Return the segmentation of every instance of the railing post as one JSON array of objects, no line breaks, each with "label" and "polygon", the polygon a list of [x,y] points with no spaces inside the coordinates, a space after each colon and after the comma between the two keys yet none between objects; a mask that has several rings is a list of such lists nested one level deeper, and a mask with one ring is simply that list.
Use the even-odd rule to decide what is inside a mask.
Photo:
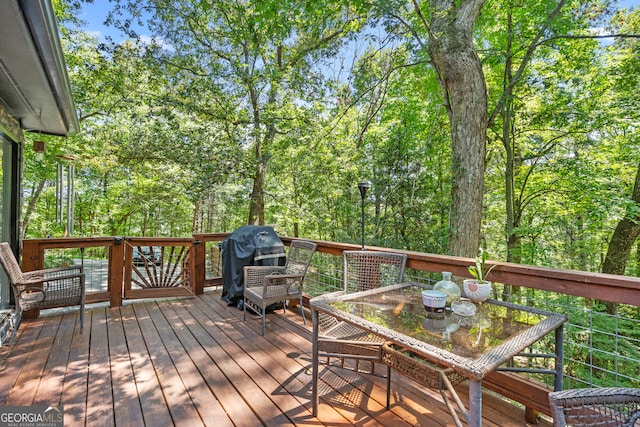
[{"label": "railing post", "polygon": [[122,306],[123,280],[124,258],[124,250],[123,237],[114,237],[114,245],[110,247],[109,256],[109,289],[110,307],[117,307]]},{"label": "railing post", "polygon": [[21,267],[24,272],[39,270],[44,269],[44,252],[40,250],[40,246],[37,241],[33,241],[23,240],[22,255],[22,260]]},{"label": "railing post", "polygon": [[194,238],[191,249],[191,270],[190,272],[192,280],[192,284],[191,284],[193,292],[197,295],[202,295],[204,292],[204,286],[206,274],[205,270],[206,260],[206,244],[200,240]]}]

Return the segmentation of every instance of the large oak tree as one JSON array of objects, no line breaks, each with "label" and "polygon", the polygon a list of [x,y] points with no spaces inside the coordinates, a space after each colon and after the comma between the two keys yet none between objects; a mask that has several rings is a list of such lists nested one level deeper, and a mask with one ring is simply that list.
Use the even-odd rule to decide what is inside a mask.
[{"label": "large oak tree", "polygon": [[[249,199],[248,224],[264,224],[265,179],[274,141],[278,135],[287,133],[292,123],[298,123],[295,114],[297,103],[311,103],[321,99],[323,92],[319,62],[339,46],[346,35],[360,28],[359,16],[348,7],[326,1],[321,7],[309,2],[293,3],[279,0],[230,2],[222,0],[202,1],[151,0],[141,1],[121,0],[116,12],[122,12],[121,28],[133,32],[132,17],[148,17],[146,25],[158,39],[163,40],[173,48],[173,55],[165,55],[192,80],[197,90],[192,90],[181,99],[212,120],[240,128],[237,144],[253,151],[253,167],[249,169],[253,183]],[[208,103],[197,103],[198,98],[205,98]]]}]

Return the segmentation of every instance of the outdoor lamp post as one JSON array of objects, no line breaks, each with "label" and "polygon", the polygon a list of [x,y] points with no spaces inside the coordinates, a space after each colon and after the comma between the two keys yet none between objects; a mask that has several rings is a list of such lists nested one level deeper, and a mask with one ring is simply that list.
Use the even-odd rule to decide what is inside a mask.
[{"label": "outdoor lamp post", "polygon": [[364,203],[367,190],[373,185],[368,181],[358,183],[358,187],[360,192],[361,198],[361,225],[362,247],[363,250],[365,246],[364,241],[364,223],[365,219],[364,212]]}]

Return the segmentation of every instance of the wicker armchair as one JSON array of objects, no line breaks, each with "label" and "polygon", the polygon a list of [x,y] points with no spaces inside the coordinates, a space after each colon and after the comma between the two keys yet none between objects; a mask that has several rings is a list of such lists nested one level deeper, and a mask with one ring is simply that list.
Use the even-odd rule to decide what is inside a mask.
[{"label": "wicker armchair", "polygon": [[16,320],[11,339],[12,342],[21,320],[23,311],[80,305],[80,325],[83,329],[84,317],[85,291],[85,277],[81,266],[60,267],[23,273],[8,243],[2,242],[0,246],[0,261],[9,279],[14,294],[16,309]]},{"label": "wicker armchair", "polygon": [[289,300],[299,300],[303,320],[306,325],[306,321],[302,307],[302,285],[309,265],[317,246],[314,242],[295,240],[291,242],[284,266],[244,266],[244,292],[243,317],[245,321],[247,305],[262,316],[262,336],[265,332],[266,310],[272,304]]},{"label": "wicker armchair", "polygon": [[[355,369],[359,371],[359,361],[366,360],[371,362],[371,372],[375,371],[375,362],[382,362],[382,346],[385,342],[379,337],[345,322],[341,322],[330,316],[320,314],[319,320],[318,353],[320,357],[327,357],[328,362],[333,356],[339,358],[342,366],[344,367],[345,358],[354,359],[356,363]],[[403,254],[371,251],[343,251],[344,259],[343,292],[350,293],[401,283],[403,279],[407,256]]]},{"label": "wicker armchair", "polygon": [[589,426],[616,427],[635,427],[640,426],[640,389],[628,388],[591,388],[589,389],[573,389],[549,393],[549,400],[555,427],[574,426],[572,427]]}]

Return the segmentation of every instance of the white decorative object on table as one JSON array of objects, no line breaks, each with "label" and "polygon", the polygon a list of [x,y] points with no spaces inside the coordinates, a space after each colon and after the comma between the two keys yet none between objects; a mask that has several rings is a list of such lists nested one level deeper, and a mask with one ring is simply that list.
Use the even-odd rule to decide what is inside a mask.
[{"label": "white decorative object on table", "polygon": [[430,312],[439,313],[443,313],[446,303],[447,299],[447,295],[445,292],[434,290],[422,290],[422,300],[426,310]]},{"label": "white decorative object on table", "polygon": [[461,296],[461,292],[460,288],[452,279],[452,272],[442,272],[442,280],[439,281],[433,286],[433,290],[436,290],[444,292],[447,294],[447,305],[451,305],[454,301],[458,301]]},{"label": "white decorative object on table", "polygon": [[459,316],[471,316],[475,315],[476,311],[476,306],[471,302],[467,300],[463,300],[459,301],[452,302],[451,308],[453,313]]},{"label": "white decorative object on table", "polygon": [[468,279],[463,281],[463,288],[465,296],[475,303],[481,303],[489,297],[491,290],[491,283],[486,279],[495,266],[495,264],[491,265],[486,265],[487,256],[488,252],[481,248],[479,254],[475,259],[474,265],[468,267],[469,272],[474,279]]},{"label": "white decorative object on table", "polygon": [[[452,320],[461,326],[466,327],[472,327],[474,324],[475,316],[462,316],[455,313],[452,313],[450,317],[451,319]],[[473,304],[469,302],[469,304],[473,305]]]},{"label": "white decorative object on table", "polygon": [[422,319],[422,328],[430,332],[437,333],[444,333],[448,325],[447,320],[444,316],[434,317],[428,316]]},{"label": "white decorative object on table", "polygon": [[476,279],[467,279],[463,281],[463,287],[465,295],[468,299],[474,303],[481,303],[485,301],[489,296],[491,291],[491,282],[485,281],[480,282]]},{"label": "white decorative object on table", "polygon": [[451,334],[459,329],[460,325],[451,319],[448,319],[449,323],[448,323],[446,328],[444,332],[443,330],[442,336],[445,341],[450,341],[451,339]]}]

